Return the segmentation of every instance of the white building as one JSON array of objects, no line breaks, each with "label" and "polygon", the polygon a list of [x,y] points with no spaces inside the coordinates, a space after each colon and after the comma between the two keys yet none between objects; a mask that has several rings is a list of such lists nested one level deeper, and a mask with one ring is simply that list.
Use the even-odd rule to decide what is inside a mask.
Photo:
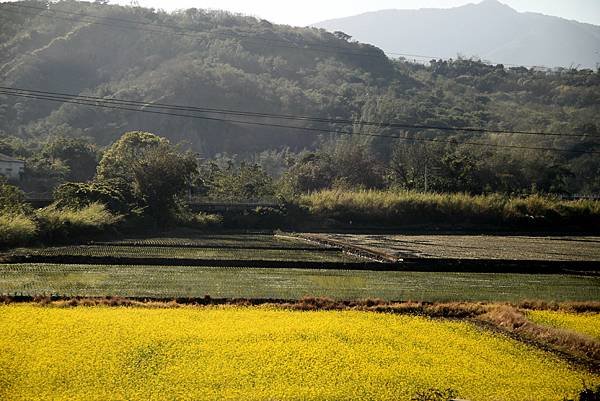
[{"label": "white building", "polygon": [[5,176],[10,180],[19,180],[24,171],[25,162],[21,160],[0,153],[0,174]]}]

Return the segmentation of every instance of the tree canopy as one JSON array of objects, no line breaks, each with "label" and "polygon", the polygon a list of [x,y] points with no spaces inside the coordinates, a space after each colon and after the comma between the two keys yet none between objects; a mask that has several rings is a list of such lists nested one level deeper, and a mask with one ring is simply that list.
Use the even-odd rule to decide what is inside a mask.
[{"label": "tree canopy", "polygon": [[[309,181],[297,188],[313,188],[345,183],[360,187],[400,186],[424,189],[426,175],[428,189],[444,191],[470,191],[600,193],[600,158],[585,151],[600,151],[600,70],[564,69],[542,71],[532,68],[491,65],[473,59],[431,60],[426,66],[388,57],[376,47],[351,41],[344,35],[317,29],[276,25],[255,18],[214,11],[192,9],[171,13],[136,7],[68,1],[50,2],[34,0],[0,5],[0,11],[11,9],[0,27],[0,71],[7,86],[129,100],[320,118],[326,121],[251,118],[259,122],[366,134],[354,142],[361,151],[345,150],[345,136],[292,129],[162,115],[11,96],[0,94],[0,152],[16,155],[27,153],[26,191],[47,192],[62,182],[89,180],[91,166],[101,147],[109,146],[125,131],[149,131],[185,146],[207,160],[227,153],[251,164],[262,154],[283,155],[275,164],[287,167],[290,160],[301,181],[313,174],[325,178]],[[429,128],[399,128],[386,125],[390,122],[433,127],[476,127],[509,132],[500,134]],[[104,24],[91,24],[75,16],[57,19],[55,11],[97,16]],[[362,161],[360,169],[372,175],[364,180],[349,169],[347,160]],[[61,139],[42,156],[39,145],[53,138],[73,138],[86,144]],[[131,179],[132,170],[119,173],[118,160],[114,160],[114,174]],[[231,116],[205,112],[197,116],[229,120]],[[550,132],[551,136],[514,134],[510,131]],[[299,161],[306,152],[317,155],[303,167]],[[26,13],[15,12],[14,4],[31,6]],[[118,28],[114,17],[129,28]],[[331,143],[340,149],[331,155]],[[491,144],[477,147],[467,143]],[[566,150],[557,152],[534,148]],[[100,164],[99,177],[105,175]],[[344,120],[334,124],[327,120]]]}]

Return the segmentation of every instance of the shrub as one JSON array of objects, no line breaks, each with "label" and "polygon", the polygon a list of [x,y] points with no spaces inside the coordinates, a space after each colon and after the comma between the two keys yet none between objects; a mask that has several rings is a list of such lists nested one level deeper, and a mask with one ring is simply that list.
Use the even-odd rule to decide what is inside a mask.
[{"label": "shrub", "polygon": [[34,221],[29,217],[23,214],[2,214],[0,217],[0,246],[15,245],[25,244],[25,243],[30,242],[34,239],[37,232],[37,227]]},{"label": "shrub", "polygon": [[89,183],[78,183],[70,182],[60,185],[54,192],[54,198],[57,207],[61,209],[80,209],[88,206],[96,202],[104,204],[111,212],[118,213],[126,213],[130,210],[123,194],[114,185],[110,185],[106,183],[93,182]]},{"label": "shrub", "polygon": [[193,222],[194,222],[196,226],[207,227],[220,226],[223,221],[223,216],[216,214],[211,214],[200,212],[196,214],[195,213]]},{"label": "shrub", "polygon": [[0,175],[0,213],[5,214],[16,215],[27,214],[30,210],[29,205],[25,203],[25,194],[18,188],[12,185],[8,184],[4,176]]},{"label": "shrub", "polygon": [[86,235],[97,234],[114,225],[121,220],[121,216],[112,214],[102,203],[93,203],[80,209],[70,208],[60,208],[55,204],[45,208],[36,211],[36,217],[39,223],[41,237],[46,240],[64,240],[74,236],[84,234]]},{"label": "shrub", "polygon": [[249,210],[245,210],[241,212],[227,212],[224,216],[224,223],[229,228],[278,228],[285,224],[287,213],[286,209],[282,206],[278,207],[259,207]]},{"label": "shrub", "polygon": [[223,216],[216,214],[203,213],[205,212],[194,213],[187,211],[184,213],[179,213],[176,217],[177,223],[182,224],[189,227],[196,228],[200,228],[217,227],[221,225],[223,221]]},{"label": "shrub", "polygon": [[583,224],[591,226],[600,222],[600,201],[564,201],[556,198],[534,195],[524,198],[511,198],[497,194],[474,196],[462,193],[451,194],[425,193],[410,191],[382,191],[368,190],[358,191],[324,190],[301,196],[297,202],[299,206],[304,207],[316,218],[332,218],[342,222],[351,222],[385,225],[420,224],[475,224],[525,226],[568,224]]}]

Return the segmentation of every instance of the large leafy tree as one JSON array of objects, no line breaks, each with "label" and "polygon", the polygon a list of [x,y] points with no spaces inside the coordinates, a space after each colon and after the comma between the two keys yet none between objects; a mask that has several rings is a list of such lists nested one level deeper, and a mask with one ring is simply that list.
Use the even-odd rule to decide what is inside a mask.
[{"label": "large leafy tree", "polygon": [[21,190],[14,186],[9,184],[4,176],[0,175],[0,214],[21,214],[30,210],[30,207],[25,202],[25,195]]},{"label": "large leafy tree", "polygon": [[166,139],[147,132],[134,131],[126,133],[107,150],[99,163],[96,181],[111,185],[120,190],[131,203],[144,208],[145,212],[156,219],[161,224],[165,224],[176,210],[177,206],[177,198],[183,195],[188,187],[197,168],[196,161],[190,153],[182,153]]},{"label": "large leafy tree", "polygon": [[74,138],[59,137],[45,144],[42,150],[42,155],[46,158],[53,161],[60,160],[70,169],[67,178],[70,181],[82,182],[90,180],[94,176],[98,160],[98,152],[96,147],[82,139]]}]

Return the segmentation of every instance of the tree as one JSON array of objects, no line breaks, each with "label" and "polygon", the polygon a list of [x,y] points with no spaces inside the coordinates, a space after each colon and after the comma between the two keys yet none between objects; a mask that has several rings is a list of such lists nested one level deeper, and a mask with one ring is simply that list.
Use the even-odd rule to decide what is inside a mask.
[{"label": "tree", "polygon": [[328,155],[316,153],[302,153],[296,161],[292,162],[292,166],[283,176],[280,181],[279,190],[280,195],[286,197],[292,197],[298,194],[315,191],[321,189],[330,187],[334,179],[334,173],[331,169],[331,163]]},{"label": "tree", "polygon": [[428,143],[411,142],[407,143],[403,141],[397,143],[394,147],[388,167],[389,180],[391,185],[406,189],[417,190],[436,189],[439,185],[439,177],[435,174],[440,168],[441,151],[434,144]]},{"label": "tree", "polygon": [[340,39],[345,41],[349,41],[352,37],[352,36],[342,31],[336,31],[332,33],[334,34],[333,35]]},{"label": "tree", "polygon": [[30,209],[29,205],[25,203],[25,194],[18,188],[9,184],[4,176],[0,175],[0,214],[22,214],[31,210]]},{"label": "tree", "polygon": [[87,207],[94,203],[102,203],[111,212],[120,214],[127,213],[129,206],[119,191],[111,186],[101,182],[79,183],[81,182],[69,182],[61,185],[54,191],[53,196],[57,207],[77,209]]},{"label": "tree", "polygon": [[237,167],[231,161],[225,168],[221,168],[213,162],[203,169],[209,173],[204,175],[204,185],[207,186],[206,193],[210,198],[229,201],[258,201],[271,200],[274,196],[273,180],[260,165],[256,164],[243,162]]},{"label": "tree", "polygon": [[42,154],[51,161],[60,160],[69,167],[69,172],[67,178],[70,181],[82,182],[90,180],[95,174],[98,161],[98,153],[96,147],[81,139],[58,137],[45,145],[42,149]]},{"label": "tree", "polygon": [[130,202],[141,207],[162,226],[177,212],[177,198],[183,195],[188,187],[197,168],[195,160],[191,154],[183,154],[166,139],[147,132],[134,131],[126,133],[107,150],[100,162],[97,175],[95,180],[101,182],[116,186]]}]

